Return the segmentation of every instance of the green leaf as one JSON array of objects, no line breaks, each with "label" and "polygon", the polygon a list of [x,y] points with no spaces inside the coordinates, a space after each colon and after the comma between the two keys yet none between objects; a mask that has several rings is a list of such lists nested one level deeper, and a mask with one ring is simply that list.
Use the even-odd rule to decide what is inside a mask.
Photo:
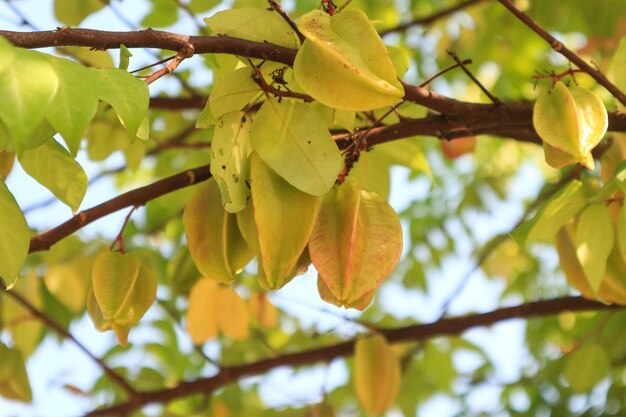
[{"label": "green leaf", "polygon": [[133,55],[130,51],[125,45],[121,44],[120,46],[119,55],[119,64],[118,68],[124,70],[128,70],[130,59]]},{"label": "green leaf", "polygon": [[582,182],[575,180],[568,184],[541,207],[533,218],[516,229],[510,234],[518,243],[523,244],[528,241],[548,241],[552,239],[563,225],[585,208],[587,201],[582,185]]},{"label": "green leaf", "polygon": [[46,115],[48,121],[63,137],[72,155],[76,156],[81,141],[89,124],[96,114],[98,107],[98,94],[94,88],[95,78],[92,72],[81,65],[65,59],[52,59],[51,63],[60,81],[58,90]]},{"label": "green leaf", "polygon": [[[621,38],[618,46],[614,52],[607,73],[607,75],[621,91],[626,91],[626,74],[623,69],[626,68],[626,36]],[[618,106],[624,109],[624,105],[617,101]]]},{"label": "green leaf", "polygon": [[149,0],[152,4],[152,9],[144,18],[141,22],[141,25],[145,27],[166,27],[174,25],[178,20],[178,11],[179,7],[177,1],[167,0]]},{"label": "green leaf", "polygon": [[221,0],[192,0],[189,4],[189,8],[192,12],[196,13],[200,13],[205,12],[211,9],[221,3]]},{"label": "green leaf", "polygon": [[218,119],[222,118],[226,114],[232,112],[238,112],[242,110],[258,96],[262,94],[260,87],[252,78],[253,73],[251,69],[247,68],[240,68],[230,73],[216,81],[210,95],[208,104],[214,117]]},{"label": "green leaf", "polygon": [[8,284],[13,283],[26,259],[28,252],[30,241],[30,232],[23,214],[13,196],[3,182],[0,182],[0,217],[0,277]]},{"label": "green leaf", "polygon": [[241,112],[227,114],[216,127],[211,145],[211,160],[210,171],[217,181],[221,194],[221,200],[227,212],[234,213],[244,209],[250,196],[249,177],[249,158],[251,150],[249,141],[250,131],[250,124],[246,119],[245,114]]},{"label": "green leaf", "polygon": [[15,58],[15,52],[16,50],[14,46],[3,37],[0,37],[0,53],[2,56],[2,60],[0,60],[0,73],[6,68],[10,66]]},{"label": "green leaf", "polygon": [[131,253],[124,254],[109,252],[102,252],[96,259],[93,266],[92,282],[94,297],[103,320],[101,329],[112,329],[116,335],[121,345],[126,345],[129,331],[131,326],[138,322],[152,304],[156,298],[157,280],[153,272],[143,265],[138,255]]},{"label": "green leaf", "polygon": [[298,262],[309,240],[319,208],[319,198],[303,192],[295,188],[268,167],[255,152],[250,156],[250,180],[252,191],[252,203],[259,245],[258,258],[263,270],[259,275],[259,279],[262,286],[269,289],[279,289],[297,274],[299,267]]},{"label": "green leaf", "polygon": [[331,189],[342,167],[342,159],[338,149],[319,114],[313,109],[304,104],[288,100],[284,100],[280,103],[270,98],[263,105],[254,119],[251,132],[251,143],[254,149],[268,165],[288,182],[297,188],[312,195],[323,195]]},{"label": "green leaf", "polygon": [[56,18],[58,21],[71,26],[77,26],[88,16],[106,6],[106,3],[100,0],[55,0],[54,5],[54,11]]},{"label": "green leaf", "polygon": [[283,18],[273,11],[262,8],[243,7],[229,10],[221,11],[210,17],[203,19],[215,34],[225,35],[260,42],[266,42],[291,48],[297,48],[298,44],[297,37],[289,25]]},{"label": "green leaf", "polygon": [[20,150],[36,147],[34,137],[45,117],[57,91],[59,79],[51,64],[49,57],[42,53],[26,50],[16,49],[14,62],[0,71],[0,119],[6,128],[13,145],[13,149]]},{"label": "green leaf", "polygon": [[614,244],[615,234],[609,210],[604,204],[593,204],[588,207],[581,213],[578,224],[575,241],[577,257],[584,271],[588,281],[593,290],[597,293],[605,274],[607,261]]},{"label": "green leaf", "polygon": [[608,354],[600,345],[583,346],[569,355],[565,369],[564,374],[573,391],[581,393],[587,393],[603,379],[609,375],[610,365],[608,358]]},{"label": "green leaf", "polygon": [[79,207],[86,193],[88,182],[87,175],[75,160],[56,140],[52,139],[35,149],[24,151],[18,154],[18,159],[23,169],[30,175],[75,212]]},{"label": "green leaf", "polygon": [[357,9],[349,9],[332,16],[320,10],[314,10],[301,17],[298,22],[298,28],[307,38],[298,52],[294,64],[294,75],[299,86],[308,94],[321,103],[330,107],[347,110],[364,111],[392,105],[399,103],[404,95],[404,90],[386,48],[381,39],[365,14]]},{"label": "green leaf", "polygon": [[46,287],[54,297],[71,311],[76,314],[83,313],[91,284],[90,273],[93,269],[93,258],[87,257],[76,256],[71,259],[61,263],[51,264],[47,269],[44,279]]},{"label": "green leaf", "polygon": [[139,128],[147,115],[149,103],[149,94],[148,85],[143,81],[136,78],[126,71],[118,69],[91,69],[96,73],[97,88],[99,97],[113,107],[117,113],[120,121],[127,130],[131,140],[135,139]]},{"label": "green leaf", "polygon": [[32,400],[32,394],[23,356],[19,350],[15,349],[11,349],[0,342],[0,396],[10,400],[15,400],[30,403]]},{"label": "green leaf", "polygon": [[617,240],[622,258],[622,259],[626,260],[626,205],[622,205],[618,211],[617,220],[617,226],[616,230],[617,236]]}]

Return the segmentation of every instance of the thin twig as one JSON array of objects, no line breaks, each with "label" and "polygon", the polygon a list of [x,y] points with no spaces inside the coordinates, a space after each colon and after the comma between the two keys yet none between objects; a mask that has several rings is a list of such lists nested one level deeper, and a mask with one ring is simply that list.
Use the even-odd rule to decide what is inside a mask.
[{"label": "thin twig", "polygon": [[468,7],[478,3],[483,0],[465,0],[456,5],[439,11],[430,15],[416,18],[410,21],[380,32],[380,36],[384,36],[392,33],[405,31],[414,26],[423,25],[421,26],[429,25],[440,19],[445,18]]},{"label": "thin twig", "polygon": [[140,395],[127,381],[105,364],[104,361],[96,356],[62,326],[47,315],[33,306],[30,302],[19,294],[14,290],[8,291],[3,283],[0,281],[0,289],[3,294],[11,298],[25,309],[31,314],[60,336],[70,341],[80,350],[93,360],[107,376],[110,380],[123,389],[132,401],[139,399]]},{"label": "thin twig", "polygon": [[473,64],[471,59],[467,59],[460,62],[455,63],[455,64],[445,68],[429,78],[425,81],[421,83],[418,87],[423,88],[425,87],[437,78],[454,69],[459,67],[460,66]]},{"label": "thin twig", "polygon": [[500,105],[501,103],[499,99],[491,94],[477,78],[470,72],[462,61],[458,57],[453,51],[446,51],[450,57],[460,66],[465,73],[483,92],[495,105]]},{"label": "thin twig", "polygon": [[307,39],[300,31],[297,26],[297,25],[285,11],[277,1],[273,0],[268,0],[268,2],[274,11],[278,13],[289,25],[298,37],[301,44]]},{"label": "thin twig", "polygon": [[125,218],[118,234],[110,246],[110,250],[111,252],[117,243],[119,251],[123,255],[125,251],[123,240],[123,233],[132,215],[140,206],[132,206]]},{"label": "thin twig", "polygon": [[36,31],[41,30],[36,27],[18,7],[14,5],[12,1],[10,0],[4,0],[8,8],[21,20],[20,24],[24,26],[27,26]]},{"label": "thin twig", "polygon": [[154,63],[152,63],[144,66],[129,72],[132,74],[151,68],[155,66],[163,64],[174,59],[177,55],[175,55],[160,60]]},{"label": "thin twig", "polygon": [[150,84],[165,75],[172,73],[180,64],[184,59],[192,57],[194,54],[194,50],[191,44],[186,48],[182,48],[172,60],[163,68],[155,72],[146,78],[146,83]]},{"label": "thin twig", "polygon": [[588,74],[593,78],[601,85],[605,87],[613,96],[623,104],[626,105],[626,95],[615,85],[600,71],[592,66],[571,50],[564,46],[565,45],[550,34],[526,14],[520,10],[508,0],[497,0],[520,20],[541,37],[552,47],[552,49],[565,57],[570,61]]}]

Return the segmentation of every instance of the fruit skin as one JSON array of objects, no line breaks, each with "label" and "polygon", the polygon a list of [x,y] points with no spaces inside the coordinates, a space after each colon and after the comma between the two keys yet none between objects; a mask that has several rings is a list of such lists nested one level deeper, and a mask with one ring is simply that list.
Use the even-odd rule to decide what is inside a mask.
[{"label": "fruit skin", "polygon": [[559,257],[561,266],[567,279],[568,283],[578,290],[584,298],[622,305],[626,305],[626,265],[622,259],[616,245],[610,255],[607,264],[606,273],[598,291],[598,295],[595,294],[588,282],[582,267],[576,256],[576,250],[574,245],[572,236],[574,232],[572,225],[567,225],[560,229],[556,236],[556,247]]},{"label": "fruit skin", "polygon": [[394,403],[400,388],[401,378],[401,372],[399,359],[392,350],[384,336],[380,334],[368,336],[360,336],[355,343],[355,357],[354,384],[358,400],[365,411],[372,415],[380,415]]},{"label": "fruit skin", "polygon": [[471,136],[467,137],[459,138],[452,140],[440,140],[439,143],[443,154],[446,159],[450,160],[454,160],[467,153],[471,153],[475,150],[476,142],[476,136]]}]

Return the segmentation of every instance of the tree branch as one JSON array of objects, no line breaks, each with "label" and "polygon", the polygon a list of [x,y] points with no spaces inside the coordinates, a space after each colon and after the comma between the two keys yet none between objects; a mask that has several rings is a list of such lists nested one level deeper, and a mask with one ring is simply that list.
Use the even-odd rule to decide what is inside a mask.
[{"label": "tree branch", "polygon": [[151,200],[174,191],[202,182],[211,177],[208,164],[200,167],[185,171],[143,187],[127,192],[99,205],[80,212],[64,223],[46,232],[31,238],[30,243],[29,253],[47,250],[54,244],[92,222],[124,208],[134,206],[141,206]]},{"label": "tree branch", "polygon": [[0,281],[0,289],[4,295],[11,298],[25,309],[34,317],[38,319],[50,329],[59,335],[75,344],[77,348],[87,355],[91,359],[95,362],[109,379],[120,387],[130,398],[133,401],[139,398],[138,392],[123,378],[104,363],[104,361],[97,357],[62,326],[47,315],[33,306],[27,299],[23,297],[14,290],[10,292]]},{"label": "tree branch", "polygon": [[[214,376],[181,383],[175,387],[155,391],[141,392],[137,401],[120,404],[87,413],[88,417],[125,415],[149,403],[164,403],[187,396],[200,393],[209,394],[219,388],[249,376],[262,374],[282,366],[299,366],[313,364],[319,362],[328,362],[336,358],[353,355],[355,338],[341,343],[301,352],[288,354],[248,364],[223,368]],[[588,300],[581,297],[562,298],[528,303],[499,309],[486,313],[442,319],[432,323],[413,325],[400,328],[381,330],[380,332],[392,343],[407,341],[421,341],[437,337],[458,335],[471,328],[490,325],[515,318],[528,318],[548,316],[566,311],[577,312],[596,310],[621,309],[621,306],[612,306]]]},{"label": "tree branch", "polygon": [[559,53],[588,74],[601,85],[605,87],[611,94],[623,104],[626,105],[626,95],[616,86],[600,71],[589,64],[574,52],[565,47],[561,42],[551,35],[527,15],[516,7],[508,0],[497,0],[520,20],[550,44],[553,50]]},{"label": "tree branch", "polygon": [[468,7],[483,1],[484,0],[464,0],[456,5],[446,8],[427,16],[417,17],[412,20],[389,29],[379,32],[380,36],[385,36],[391,33],[403,32],[412,27],[421,25],[423,26],[430,25],[436,21],[447,17]]}]

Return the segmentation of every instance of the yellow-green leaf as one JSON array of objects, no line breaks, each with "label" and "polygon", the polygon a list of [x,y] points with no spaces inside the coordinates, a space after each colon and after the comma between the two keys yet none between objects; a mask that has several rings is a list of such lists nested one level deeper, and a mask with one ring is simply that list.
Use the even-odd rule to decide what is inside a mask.
[{"label": "yellow-green leaf", "polygon": [[610,366],[608,353],[602,346],[595,345],[584,346],[569,355],[565,369],[564,374],[571,387],[574,392],[583,393],[587,393],[604,378],[608,376],[610,371]]},{"label": "yellow-green leaf", "polygon": [[226,211],[232,213],[238,212],[246,207],[250,196],[249,179],[249,156],[251,151],[250,142],[250,124],[243,112],[237,112],[225,115],[215,129],[211,145],[211,161],[210,170],[218,184],[221,195],[221,200]]},{"label": "yellow-green leaf", "polygon": [[7,284],[14,282],[27,256],[30,242],[30,231],[23,214],[13,196],[3,182],[0,182],[0,219],[0,278],[4,280]]},{"label": "yellow-green leaf", "polygon": [[80,313],[84,310],[91,283],[91,272],[93,269],[93,259],[89,257],[75,257],[65,262],[50,265],[47,270],[44,279],[48,291],[73,313]]},{"label": "yellow-green leaf", "polygon": [[253,101],[253,99],[261,94],[260,86],[252,79],[253,71],[249,68],[245,67],[234,70],[223,77],[216,81],[209,97],[208,104],[214,117],[218,119],[231,112],[238,112],[244,109],[244,107]]},{"label": "yellow-green leaf", "polygon": [[199,271],[204,276],[222,282],[232,282],[236,274],[252,259],[253,254],[239,232],[235,215],[225,211],[221,203],[220,192],[214,179],[210,179],[207,183],[200,185],[192,198],[187,204],[183,216],[183,221],[189,250]]},{"label": "yellow-green leaf", "polygon": [[358,9],[349,9],[332,16],[320,10],[314,10],[301,17],[298,22],[299,29],[307,38],[299,50],[294,63],[294,72],[297,83],[304,91],[321,103],[330,107],[348,110],[363,111],[370,110],[399,103],[404,95],[404,90],[385,46],[366,15]]},{"label": "yellow-green leaf", "polygon": [[139,257],[133,253],[122,254],[111,252],[102,252],[95,260],[93,267],[92,282],[95,299],[105,322],[105,327],[110,327],[115,333],[121,345],[126,345],[129,331],[131,326],[138,322],[152,304],[156,297],[157,279],[152,271],[143,265]]},{"label": "yellow-green leaf", "polygon": [[401,377],[400,362],[382,334],[360,336],[355,344],[354,384],[358,400],[362,407],[368,414],[376,416],[380,415],[393,404],[400,388]]},{"label": "yellow-green leaf", "polygon": [[126,129],[131,139],[134,140],[141,125],[147,115],[149,103],[149,94],[148,85],[143,81],[136,78],[126,71],[114,68],[112,69],[92,69],[96,75],[97,89],[99,98],[112,106],[115,110],[121,123]]},{"label": "yellow-green leaf", "polygon": [[0,119],[6,128],[12,145],[9,150],[20,150],[35,147],[39,144],[34,138],[46,116],[48,110],[55,97],[59,82],[58,77],[51,64],[50,57],[39,52],[20,49],[15,49],[13,62],[0,71]]},{"label": "yellow-green leaf", "polygon": [[65,59],[52,59],[51,64],[60,80],[58,90],[46,115],[48,121],[61,135],[65,141],[72,155],[76,156],[80,143],[91,120],[95,117],[98,107],[98,94],[94,87],[95,79],[91,71],[79,64]]},{"label": "yellow-green leaf", "polygon": [[59,22],[72,26],[77,26],[88,16],[106,6],[106,3],[100,0],[55,0],[54,7],[55,16]]},{"label": "yellow-green leaf", "polygon": [[297,37],[289,25],[283,18],[273,11],[263,8],[241,7],[233,9],[221,11],[210,17],[204,20],[211,30],[217,34],[230,36],[260,42],[266,42],[292,48],[297,48],[298,44]]},{"label": "yellow-green leaf", "polygon": [[88,181],[87,176],[83,169],[69,153],[66,149],[53,139],[34,149],[24,151],[18,154],[18,159],[23,169],[33,178],[43,185],[58,198],[75,212],[81,204],[87,189]]},{"label": "yellow-green leaf", "polygon": [[14,165],[15,159],[15,153],[6,151],[0,151],[0,180],[5,180],[11,172]]},{"label": "yellow-green leaf", "polygon": [[392,271],[399,260],[402,249],[402,232],[398,216],[390,206],[376,195],[362,190],[355,180],[350,179],[334,189],[322,199],[320,211],[309,242],[309,250],[312,261],[331,294],[339,304],[348,307],[364,307],[358,301],[375,290]]},{"label": "yellow-green leaf", "polygon": [[9,348],[0,342],[0,396],[10,400],[15,400],[30,403],[32,400],[32,394],[23,356],[19,350]]},{"label": "yellow-green leaf", "polygon": [[280,103],[273,99],[268,99],[263,105],[255,117],[250,135],[252,147],[271,168],[288,182],[300,190],[313,195],[323,195],[331,189],[342,167],[342,159],[338,149],[319,114],[312,108],[296,101],[284,100]]},{"label": "yellow-green leaf", "polygon": [[609,210],[604,204],[593,204],[588,207],[581,213],[576,232],[576,255],[584,271],[588,281],[593,290],[597,293],[605,274],[607,261],[614,244],[615,233],[613,227]]},{"label": "yellow-green leaf", "polygon": [[306,246],[312,231],[319,208],[319,198],[303,192],[293,187],[266,165],[257,154],[253,153],[251,157],[251,175],[252,201],[259,246],[258,258],[263,270],[259,277],[262,286],[271,289],[278,289],[285,285],[296,273],[298,269],[298,262]]}]

